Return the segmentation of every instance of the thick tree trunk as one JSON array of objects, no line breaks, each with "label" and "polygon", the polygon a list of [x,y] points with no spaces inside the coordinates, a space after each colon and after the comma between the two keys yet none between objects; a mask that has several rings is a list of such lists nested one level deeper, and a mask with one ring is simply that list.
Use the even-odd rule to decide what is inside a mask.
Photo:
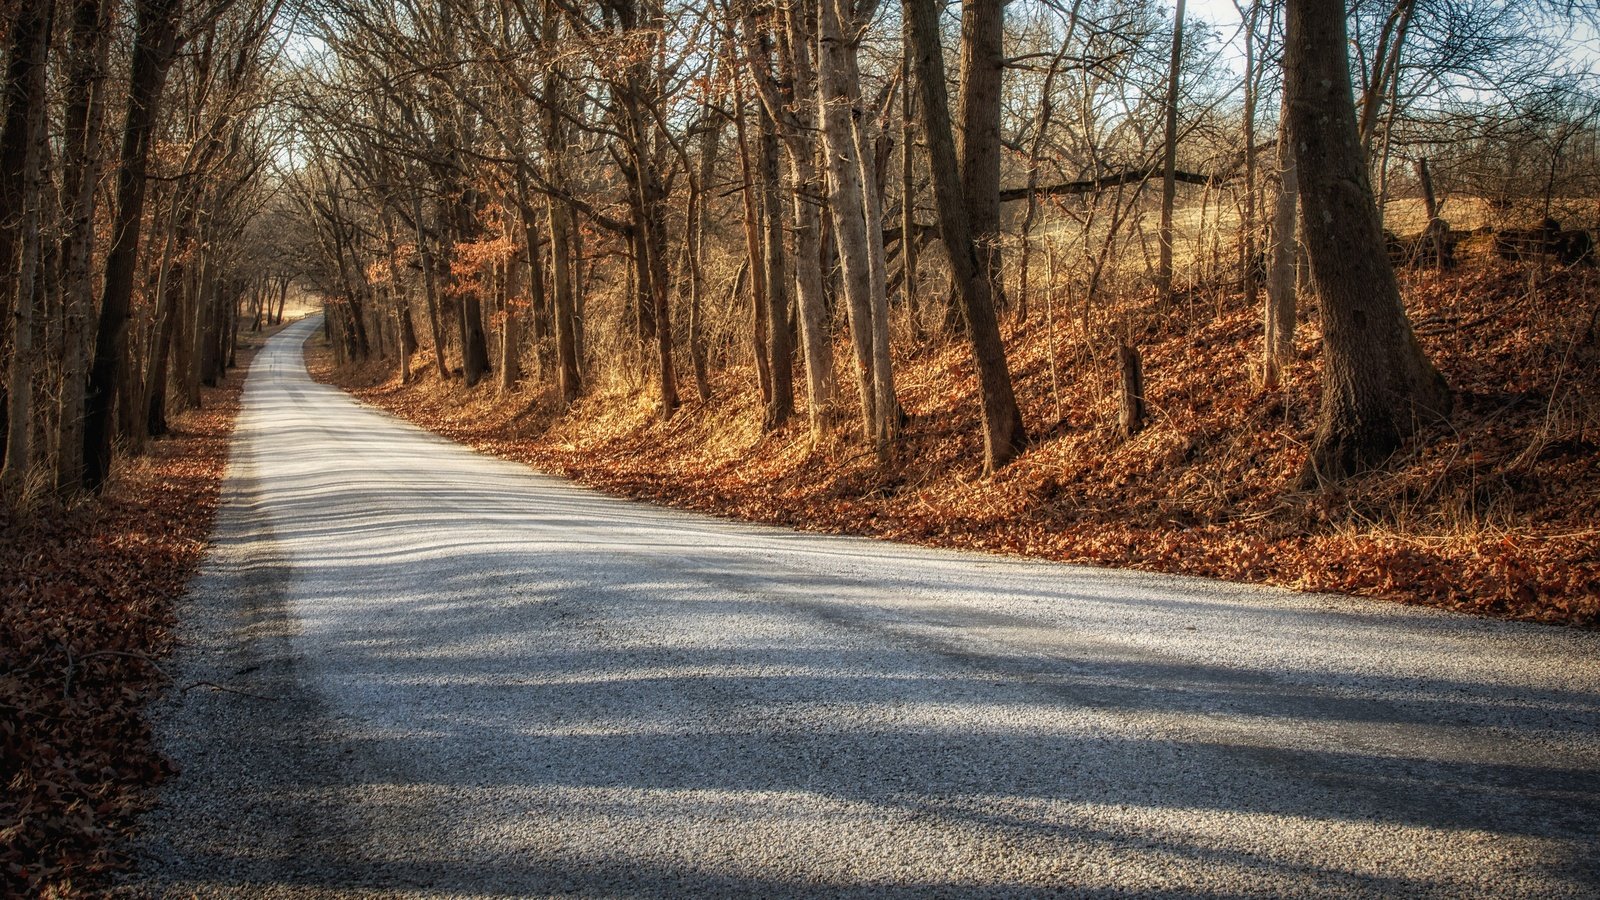
[{"label": "thick tree trunk", "polygon": [[418,342],[413,316],[409,300],[396,293],[396,313],[400,342],[399,364],[403,384],[409,384],[413,380],[411,360],[417,350]]},{"label": "thick tree trunk", "polygon": [[98,492],[111,470],[112,414],[126,351],[128,311],[132,297],[146,187],[146,167],[165,73],[173,53],[183,0],[141,0],[138,6],[135,46],[132,59],[117,188],[117,210],[113,221],[112,242],[107,255],[99,321],[87,395],[84,434],[85,487]]},{"label": "thick tree trunk", "polygon": [[[199,299],[198,320],[196,331],[197,336],[198,382],[208,387],[214,387],[218,384],[221,366],[219,336],[221,330],[222,284],[217,262],[207,258],[204,267],[205,274]],[[200,396],[197,391],[194,396],[195,406],[199,406]],[[352,308],[353,317],[360,317],[360,309]]]},{"label": "thick tree trunk", "polygon": [[490,369],[488,357],[486,336],[483,324],[482,301],[476,291],[468,291],[459,299],[461,319],[461,335],[463,347],[463,382],[469,387],[475,386]]},{"label": "thick tree trunk", "polygon": [[[41,110],[36,103],[35,86],[43,87],[45,59],[49,44],[50,1],[46,0],[23,0],[16,8],[10,26],[6,68],[0,107],[5,119],[0,130],[0,271],[20,275],[22,258],[19,252],[33,234],[24,223],[35,200],[28,161],[37,155],[34,124]],[[15,346],[12,341],[23,305],[32,301],[22,290],[21,278],[13,276],[0,281],[0,373],[4,375],[0,380],[0,459],[9,455],[11,431],[13,391],[12,371],[17,368],[13,357],[4,351]]]},{"label": "thick tree trunk", "polygon": [[988,280],[980,265],[967,220],[963,189],[959,179],[946,95],[944,67],[938,29],[938,8],[935,0],[903,0],[903,11],[912,40],[913,66],[920,91],[920,102],[941,232],[947,248],[953,279],[961,300],[979,385],[984,419],[985,472],[993,472],[1019,454],[1026,438],[1014,392]]},{"label": "thick tree trunk", "polygon": [[225,377],[227,369],[236,368],[237,362],[238,335],[241,305],[243,301],[242,284],[236,280],[230,283],[230,289],[226,309],[228,325],[226,346],[224,355],[225,359],[222,373]]},{"label": "thick tree trunk", "polygon": [[63,296],[64,329],[56,478],[56,491],[65,497],[82,489],[83,407],[87,377],[87,320],[93,313],[93,262],[95,235],[94,223],[100,171],[99,160],[104,107],[104,73],[109,44],[108,25],[109,4],[103,0],[78,0],[74,7],[66,122],[66,165],[63,182],[63,199],[68,205],[63,254],[65,261]]},{"label": "thick tree trunk", "polygon": [[1318,425],[1301,483],[1307,487],[1344,478],[1383,462],[1424,422],[1448,414],[1451,398],[1443,378],[1422,353],[1401,303],[1398,287],[1385,249],[1357,129],[1348,65],[1344,4],[1307,0],[1291,0],[1286,11],[1285,94],[1298,169],[1306,246],[1324,320],[1323,398]]},{"label": "thick tree trunk", "polygon": [[1003,0],[962,0],[960,91],[956,131],[957,151],[969,224],[981,274],[987,279],[996,309],[1006,307],[1001,277],[1000,215],[1001,99],[1004,53]]},{"label": "thick tree trunk", "polygon": [[[42,0],[26,0],[5,10],[14,16],[3,20],[10,30],[6,44],[5,82],[0,87],[0,114],[5,118],[0,126],[0,272],[19,272],[22,257],[17,254],[24,231],[22,223],[29,200],[27,185],[27,156],[32,148],[31,134],[34,111],[29,107],[30,89],[35,72],[34,53],[42,41],[48,49],[50,26],[43,16],[48,5]],[[10,435],[10,404],[11,336],[14,330],[14,315],[18,314],[18,281],[8,278],[0,284],[0,460],[3,460]]]}]

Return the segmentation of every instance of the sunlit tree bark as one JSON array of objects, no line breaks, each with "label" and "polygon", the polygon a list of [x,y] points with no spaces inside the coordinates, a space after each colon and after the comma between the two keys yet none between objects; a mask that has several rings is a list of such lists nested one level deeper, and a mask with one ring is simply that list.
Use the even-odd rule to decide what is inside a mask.
[{"label": "sunlit tree bark", "polygon": [[1346,51],[1346,26],[1343,4],[1314,0],[1290,0],[1286,12],[1285,90],[1290,136],[1294,143],[1307,253],[1323,314],[1324,354],[1322,407],[1302,483],[1307,486],[1339,480],[1383,462],[1423,424],[1450,411],[1450,395],[1443,378],[1424,355],[1411,329],[1385,249],[1357,126]]}]

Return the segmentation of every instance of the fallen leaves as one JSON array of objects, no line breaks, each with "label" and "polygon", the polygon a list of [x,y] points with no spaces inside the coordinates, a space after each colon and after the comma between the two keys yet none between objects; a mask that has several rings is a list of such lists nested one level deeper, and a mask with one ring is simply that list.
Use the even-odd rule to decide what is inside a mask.
[{"label": "fallen leaves", "polygon": [[[1204,297],[1153,323],[1141,340],[1152,425],[1130,442],[1115,438],[1115,372],[1099,331],[1086,333],[1077,321],[1007,323],[1010,361],[1026,422],[1057,424],[1037,433],[1026,454],[990,479],[979,478],[978,408],[965,347],[956,341],[924,346],[896,362],[902,401],[911,418],[891,465],[881,469],[853,438],[848,395],[835,407],[839,426],[812,448],[801,420],[774,434],[762,434],[752,372],[738,367],[713,374],[714,400],[684,407],[670,423],[660,424],[648,399],[626,383],[601,385],[561,418],[554,414],[546,385],[501,403],[490,390],[469,391],[418,363],[424,377],[403,387],[388,369],[345,370],[337,376],[354,393],[451,439],[616,493],[701,511],[805,529],[1364,595],[1499,616],[1591,626],[1600,624],[1600,347],[1595,334],[1599,275],[1589,270],[1549,271],[1535,278],[1520,267],[1484,260],[1450,273],[1404,274],[1407,307],[1415,320],[1432,323],[1421,341],[1458,394],[1455,414],[1403,449],[1385,469],[1325,493],[1293,493],[1319,400],[1319,331],[1311,309],[1279,391],[1265,392],[1251,382],[1259,346],[1259,311],[1236,296]],[[1062,386],[1052,389],[1051,354]],[[318,377],[334,377],[324,358]]]},{"label": "fallen leaves", "polygon": [[155,749],[142,709],[167,683],[160,659],[170,647],[174,605],[200,561],[216,509],[243,373],[241,368],[221,388],[205,390],[203,409],[177,416],[172,437],[153,443],[148,457],[123,463],[105,496],[17,521],[0,512],[0,799],[0,895],[72,897],[92,892],[127,861],[116,847],[169,769]]}]

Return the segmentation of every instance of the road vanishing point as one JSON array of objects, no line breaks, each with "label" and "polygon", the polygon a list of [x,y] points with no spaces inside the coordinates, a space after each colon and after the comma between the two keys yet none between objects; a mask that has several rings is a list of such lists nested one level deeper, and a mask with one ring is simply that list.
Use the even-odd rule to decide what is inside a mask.
[{"label": "road vanishing point", "polygon": [[160,746],[180,767],[141,826],[137,895],[223,897],[874,897],[1600,896],[1600,634],[1328,596],[791,532],[619,500],[450,443],[308,379],[301,350],[315,319],[293,325],[265,346],[249,373],[213,545],[181,611],[176,687],[154,712]]}]

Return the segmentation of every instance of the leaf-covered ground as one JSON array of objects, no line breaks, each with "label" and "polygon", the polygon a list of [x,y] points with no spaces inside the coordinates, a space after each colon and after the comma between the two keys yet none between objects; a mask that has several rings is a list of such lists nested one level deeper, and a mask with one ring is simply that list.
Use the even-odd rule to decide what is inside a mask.
[{"label": "leaf-covered ground", "polygon": [[[1600,277],[1594,270],[1531,270],[1479,258],[1456,272],[1404,274],[1405,300],[1424,346],[1457,391],[1455,412],[1401,451],[1384,470],[1327,492],[1294,492],[1319,400],[1318,327],[1313,308],[1282,390],[1266,393],[1253,376],[1261,336],[1257,310],[1235,294],[1192,296],[1168,312],[1117,310],[1149,324],[1140,332],[1152,424],[1130,442],[1115,436],[1116,396],[1105,314],[1084,318],[1073,308],[1007,326],[1011,363],[1033,444],[1025,455],[993,477],[983,478],[971,362],[960,342],[929,343],[896,360],[898,388],[911,420],[891,465],[881,468],[844,427],[813,448],[802,421],[764,435],[751,368],[730,367],[713,379],[713,401],[699,404],[684,371],[685,407],[668,423],[657,421],[649,390],[623,384],[597,386],[566,415],[554,417],[544,381],[502,400],[490,379],[473,391],[439,378],[427,357],[417,359],[418,382],[402,387],[395,372],[375,365],[332,371],[326,354],[314,355],[319,376],[447,437],[619,494],[725,515],[807,529],[1354,594],[1492,615],[1587,626],[1600,624]],[[849,420],[853,378],[841,353],[839,418]]]},{"label": "leaf-covered ground", "polygon": [[0,897],[69,897],[93,894],[126,861],[116,847],[169,769],[155,750],[142,709],[160,691],[170,688],[162,659],[170,648],[174,605],[200,562],[213,521],[248,353],[241,353],[241,368],[230,372],[222,387],[202,389],[202,409],[175,415],[170,436],[151,444],[148,456],[121,464],[103,497],[64,508],[42,509],[23,521],[0,513],[0,815]]}]

